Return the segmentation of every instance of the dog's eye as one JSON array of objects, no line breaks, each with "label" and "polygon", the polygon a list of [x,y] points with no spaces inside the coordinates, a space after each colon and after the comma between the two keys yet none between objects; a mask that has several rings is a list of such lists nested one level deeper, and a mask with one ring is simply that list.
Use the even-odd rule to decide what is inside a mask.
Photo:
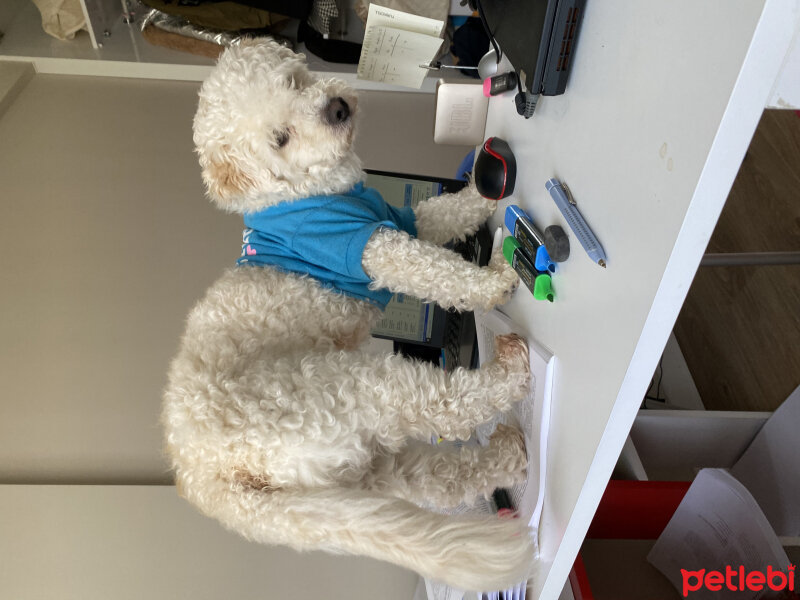
[{"label": "dog's eye", "polygon": [[289,140],[289,130],[282,130],[275,133],[275,137],[276,143],[279,148],[283,148],[287,144]]}]

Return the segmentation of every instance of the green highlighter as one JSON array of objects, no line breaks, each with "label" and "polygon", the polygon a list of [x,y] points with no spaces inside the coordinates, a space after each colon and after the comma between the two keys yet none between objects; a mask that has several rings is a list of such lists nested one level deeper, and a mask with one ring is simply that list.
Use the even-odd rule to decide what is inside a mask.
[{"label": "green highlighter", "polygon": [[504,256],[508,262],[517,273],[533,295],[536,300],[545,300],[553,302],[554,298],[554,293],[552,287],[552,281],[550,275],[537,272],[535,268],[524,254],[519,242],[514,236],[507,236],[504,241],[503,246],[503,252]]}]

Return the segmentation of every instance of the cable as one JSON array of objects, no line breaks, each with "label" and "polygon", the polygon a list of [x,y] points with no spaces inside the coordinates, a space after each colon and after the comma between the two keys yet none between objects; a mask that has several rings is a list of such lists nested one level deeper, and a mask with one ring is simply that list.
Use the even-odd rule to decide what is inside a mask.
[{"label": "cable", "polygon": [[663,380],[663,354],[659,362],[659,374],[658,381],[656,387],[656,393],[655,397],[649,395],[651,389],[655,380],[655,373],[648,388],[646,392],[644,400],[652,400],[661,402],[665,402],[665,398],[662,398],[660,393],[662,378]]},{"label": "cable", "polygon": [[[523,90],[520,71],[515,70],[518,92],[515,97],[515,104],[517,113],[527,119],[532,117],[539,99],[539,94],[528,93],[527,90]],[[480,0],[470,0],[470,7],[473,2],[485,31],[494,49],[496,56],[496,62],[498,65],[502,57],[502,52],[498,45],[486,19],[482,5]]]},{"label": "cable", "polygon": [[498,65],[502,57],[502,52],[497,44],[493,34],[490,29],[483,10],[480,0],[475,0],[476,8],[485,31],[495,51],[496,57],[496,61]]}]

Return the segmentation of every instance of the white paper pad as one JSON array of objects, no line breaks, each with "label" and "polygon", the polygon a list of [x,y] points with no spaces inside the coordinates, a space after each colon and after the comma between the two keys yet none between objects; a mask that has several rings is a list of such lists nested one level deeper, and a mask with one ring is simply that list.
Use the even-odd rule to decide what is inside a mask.
[{"label": "white paper pad", "polygon": [[400,12],[392,9],[370,4],[363,45],[357,71],[358,78],[415,88],[421,87],[428,70],[419,65],[428,65],[434,60],[442,43],[441,35],[445,22]]},{"label": "white paper pad", "polygon": [[481,443],[488,443],[488,438],[498,422],[512,424],[516,421],[524,433],[528,458],[528,472],[526,481],[508,490],[512,502],[522,518],[528,519],[530,527],[536,532],[534,539],[538,551],[538,533],[545,492],[547,448],[553,380],[555,375],[555,357],[551,352],[539,344],[505,315],[496,309],[488,313],[475,315],[476,329],[478,338],[479,358],[481,364],[492,359],[494,354],[494,338],[499,334],[516,333],[528,339],[531,373],[531,393],[507,415],[499,415],[493,422],[478,426],[476,434]]},{"label": "white paper pad", "polygon": [[367,26],[390,27],[432,36],[437,38],[441,36],[444,28],[444,22],[438,20],[420,16],[385,7],[379,6],[375,4],[370,4],[368,13]]}]

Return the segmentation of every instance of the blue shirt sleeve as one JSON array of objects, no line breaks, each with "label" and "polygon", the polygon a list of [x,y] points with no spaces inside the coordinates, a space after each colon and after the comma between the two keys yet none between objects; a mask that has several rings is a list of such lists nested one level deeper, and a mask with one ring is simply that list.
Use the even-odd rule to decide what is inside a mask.
[{"label": "blue shirt sleeve", "polygon": [[400,209],[387,204],[387,208],[390,214],[391,220],[397,223],[398,227],[413,237],[417,237],[416,218],[412,208],[408,207]]},{"label": "blue shirt sleeve", "polygon": [[380,227],[403,230],[412,235],[416,235],[415,218],[411,208],[397,209],[383,202],[373,202],[369,199],[346,197],[331,197],[324,205],[316,210],[308,212],[292,238],[291,247],[293,251],[313,264],[325,265],[331,270],[363,282],[369,282],[369,278],[364,271],[361,262],[364,248],[375,230]]}]

